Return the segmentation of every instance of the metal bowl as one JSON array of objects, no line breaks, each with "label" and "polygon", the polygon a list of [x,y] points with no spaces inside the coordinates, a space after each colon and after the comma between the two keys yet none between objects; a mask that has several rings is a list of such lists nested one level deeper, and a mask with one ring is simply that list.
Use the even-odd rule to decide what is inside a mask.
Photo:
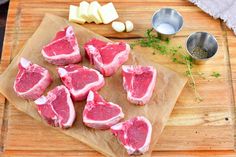
[{"label": "metal bowl", "polygon": [[181,14],[175,10],[171,8],[161,8],[161,9],[157,11],[153,14],[152,21],[152,26],[157,32],[160,37],[165,40],[165,39],[173,37],[176,33],[180,31],[183,26],[183,18]]},{"label": "metal bowl", "polygon": [[196,32],[189,35],[186,42],[186,48],[189,55],[193,58],[196,63],[200,64],[204,63],[211,58],[217,53],[218,47],[217,41],[215,37],[212,35],[206,32]]}]

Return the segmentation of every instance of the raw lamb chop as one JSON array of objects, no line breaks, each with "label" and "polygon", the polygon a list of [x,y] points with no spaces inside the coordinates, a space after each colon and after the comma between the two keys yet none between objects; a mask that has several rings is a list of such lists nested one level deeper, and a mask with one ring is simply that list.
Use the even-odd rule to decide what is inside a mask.
[{"label": "raw lamb chop", "polygon": [[152,95],[155,86],[156,80],[156,69],[151,66],[138,66],[128,65],[124,65],[123,67],[122,65],[123,83],[124,88],[127,92],[127,99],[131,102],[136,104],[143,105],[147,103],[150,99]]},{"label": "raw lamb chop", "polygon": [[101,41],[95,38],[85,44],[84,47],[86,51],[87,56],[89,59],[91,64],[94,64],[96,69],[100,71],[104,76],[110,76],[115,73],[122,64],[128,60],[130,50],[130,46],[127,44],[123,42],[118,42],[114,43]]},{"label": "raw lamb chop", "polygon": [[13,87],[15,92],[21,97],[25,98],[26,99],[34,100],[38,98],[44,93],[45,89],[49,86],[52,81],[52,79],[50,75],[48,70],[36,64],[34,64],[24,58],[21,58],[19,65],[18,63],[18,68],[19,70]]},{"label": "raw lamb chop", "polygon": [[69,90],[71,94],[74,101],[80,101],[86,99],[87,96],[89,92],[89,90],[98,90],[103,87],[105,83],[103,75],[101,75],[97,70],[86,68],[88,67],[76,65],[74,64],[69,65],[64,67],[59,67],[57,70],[60,77],[63,83]]},{"label": "raw lamb chop", "polygon": [[59,31],[56,35],[56,37],[47,45],[43,47],[42,52],[43,57],[50,63],[57,65],[65,65],[69,64],[76,63],[80,62],[82,58],[80,52],[78,45],[77,40],[73,31],[73,30],[72,26],[67,26],[63,31]]},{"label": "raw lamb chop", "polygon": [[151,138],[152,130],[152,126],[148,119],[144,118],[146,117],[138,116],[124,122],[119,123],[111,127],[111,130],[113,134],[117,137],[120,142],[126,149],[129,155],[139,155],[144,153],[147,151],[148,151]]},{"label": "raw lamb chop", "polygon": [[47,96],[43,96],[34,101],[37,106],[39,114],[47,121],[47,123],[53,126],[62,128],[66,128],[71,127],[75,119],[75,111],[73,103],[71,99],[70,94],[68,90],[65,86],[61,85],[62,86],[58,86],[52,90],[48,92]]},{"label": "raw lamb chop", "polygon": [[87,98],[87,102],[84,109],[83,114],[83,122],[89,127],[97,129],[108,129],[113,125],[119,122],[124,116],[124,114],[120,106],[111,102],[108,102],[103,99],[98,93],[91,90]]}]

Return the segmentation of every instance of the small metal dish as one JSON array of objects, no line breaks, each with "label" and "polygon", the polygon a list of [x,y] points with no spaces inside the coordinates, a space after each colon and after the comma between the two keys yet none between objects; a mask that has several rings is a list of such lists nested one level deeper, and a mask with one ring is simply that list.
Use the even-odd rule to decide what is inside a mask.
[{"label": "small metal dish", "polygon": [[165,40],[168,38],[169,38],[173,37],[176,33],[180,31],[183,26],[183,18],[181,14],[175,10],[171,8],[161,8],[161,9],[157,11],[153,14],[152,21],[152,27],[156,30],[158,34],[161,38],[161,39]]},{"label": "small metal dish", "polygon": [[189,55],[194,59],[195,63],[199,64],[203,64],[204,63],[211,58],[217,53],[218,47],[217,41],[216,38],[212,35],[206,32],[196,32],[189,35],[186,42],[186,48]]}]

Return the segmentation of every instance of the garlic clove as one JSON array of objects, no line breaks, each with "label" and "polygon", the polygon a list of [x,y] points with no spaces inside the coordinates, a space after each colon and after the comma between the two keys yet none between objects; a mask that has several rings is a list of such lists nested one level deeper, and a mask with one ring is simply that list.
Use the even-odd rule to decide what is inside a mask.
[{"label": "garlic clove", "polygon": [[121,22],[115,21],[113,22],[112,23],[112,28],[117,32],[121,32],[125,31],[125,24]]},{"label": "garlic clove", "polygon": [[132,22],[131,21],[127,21],[125,22],[126,32],[131,32],[133,30],[134,26]]}]

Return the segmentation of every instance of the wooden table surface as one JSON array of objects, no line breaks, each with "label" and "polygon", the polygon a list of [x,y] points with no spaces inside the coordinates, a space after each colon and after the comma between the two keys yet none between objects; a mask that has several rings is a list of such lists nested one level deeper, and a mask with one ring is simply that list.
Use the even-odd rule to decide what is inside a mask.
[{"label": "wooden table surface", "polygon": [[[236,156],[234,151],[235,145],[235,104],[236,66],[236,55],[234,55],[236,48],[236,38],[232,31],[227,28],[223,22],[219,20],[215,20],[192,4],[185,0],[149,0],[145,1],[141,0],[113,0],[114,4],[117,9],[120,16],[119,21],[130,20],[134,22],[135,30],[130,33],[116,33],[112,30],[110,25],[104,25],[86,24],[84,26],[100,34],[115,40],[121,38],[128,41],[132,38],[138,38],[142,37],[146,29],[151,27],[150,20],[154,11],[162,7],[171,7],[177,9],[183,16],[185,21],[183,30],[179,32],[172,42],[184,46],[184,42],[186,38],[191,32],[198,31],[206,31],[211,33],[216,36],[219,44],[219,52],[215,57],[204,65],[194,67],[194,72],[200,71],[205,73],[206,79],[197,76],[197,87],[204,99],[202,103],[197,103],[194,99],[194,95],[190,87],[186,86],[182,93],[164,130],[162,135],[155,148],[153,156],[189,157],[198,156],[206,156],[210,157],[217,156],[223,157]],[[42,156],[103,156],[83,144],[54,130],[49,129],[35,121],[26,115],[18,111],[2,96],[0,96],[0,146],[4,156],[19,157],[25,156],[29,157]],[[79,5],[79,1],[71,0],[11,0],[10,2],[2,56],[0,64],[0,73],[7,67],[11,60],[18,52],[25,42],[32,34],[40,23],[44,13],[49,12],[67,18],[69,4]],[[185,70],[183,66],[172,63],[165,57],[157,55],[153,57],[151,49],[142,49],[145,56],[174,70],[183,74]],[[215,78],[210,76],[213,71],[217,71],[221,74],[220,78]],[[101,0],[102,5],[109,0]]]}]

